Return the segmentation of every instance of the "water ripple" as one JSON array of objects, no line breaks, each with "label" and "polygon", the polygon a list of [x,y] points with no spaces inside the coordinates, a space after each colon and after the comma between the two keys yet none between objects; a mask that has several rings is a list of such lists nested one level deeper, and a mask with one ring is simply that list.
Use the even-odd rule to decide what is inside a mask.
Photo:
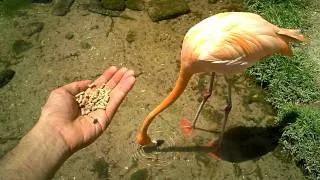
[{"label": "water ripple", "polygon": [[[173,151],[170,151],[170,149],[175,147],[176,146],[176,142],[182,137],[179,136],[181,135],[169,130],[163,131],[155,131],[150,134],[150,136],[156,140],[161,143],[161,145],[156,147],[142,147],[134,142],[131,143],[131,149],[129,150],[132,155],[132,157],[135,161],[139,162],[142,166],[163,167],[167,166],[177,159],[177,153]],[[167,149],[167,151],[161,151],[161,149]]]}]

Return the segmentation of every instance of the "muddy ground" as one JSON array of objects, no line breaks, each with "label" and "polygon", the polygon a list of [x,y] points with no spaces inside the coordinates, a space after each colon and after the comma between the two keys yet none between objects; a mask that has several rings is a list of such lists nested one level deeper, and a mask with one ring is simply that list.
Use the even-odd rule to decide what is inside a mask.
[{"label": "muddy ground", "polygon": [[[179,129],[179,122],[182,117],[192,118],[201,99],[201,94],[206,88],[209,78],[208,74],[195,75],[183,95],[169,108],[156,118],[149,131],[151,136],[165,141],[162,149],[142,152],[134,142],[138,127],[148,112],[160,102],[173,87],[178,73],[181,43],[186,32],[190,27],[204,18],[219,12],[238,9],[242,6],[225,1],[208,5],[207,0],[187,1],[192,12],[171,20],[165,20],[157,23],[152,22],[145,11],[125,10],[124,14],[131,18],[109,17],[91,13],[84,9],[85,0],[77,0],[66,16],[60,17],[51,15],[51,5],[35,5],[25,10],[13,19],[2,18],[0,22],[0,58],[2,62],[10,62],[10,66],[16,73],[11,82],[0,89],[0,157],[17,144],[19,140],[38,120],[41,108],[51,90],[70,82],[85,79],[93,79],[111,65],[133,68],[138,76],[134,87],[121,106],[112,123],[103,135],[91,145],[78,152],[65,162],[53,179],[248,179],[303,179],[303,175],[295,164],[289,160],[284,160],[277,145],[278,129],[270,127],[274,122],[273,110],[263,99],[263,93],[243,75],[238,75],[233,91],[233,105],[222,150],[222,160],[215,160],[208,155],[207,143],[219,135],[201,130],[196,130],[190,138],[183,137]],[[218,76],[214,85],[214,93],[200,116],[199,127],[209,130],[218,129],[223,115],[227,92],[226,84],[222,76]],[[12,43],[20,38],[33,43],[33,48],[17,56],[12,51]],[[41,32],[30,37],[25,37],[23,33],[25,25],[30,22],[44,22],[44,27]],[[74,34],[72,39],[65,38],[67,34]]]}]

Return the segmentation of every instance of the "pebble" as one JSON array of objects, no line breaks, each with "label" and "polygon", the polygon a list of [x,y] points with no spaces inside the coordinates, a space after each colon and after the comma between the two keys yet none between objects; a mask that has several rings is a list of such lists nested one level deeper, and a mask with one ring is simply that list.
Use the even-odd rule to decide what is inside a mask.
[{"label": "pebble", "polygon": [[81,45],[81,47],[84,49],[90,49],[92,46],[87,42],[83,42],[82,40]]},{"label": "pebble", "polygon": [[29,37],[37,33],[41,32],[44,26],[44,23],[42,22],[34,22],[30,23],[26,26],[24,31],[23,34],[24,35]]},{"label": "pebble", "polygon": [[58,16],[62,16],[66,15],[69,11],[70,8],[74,1],[75,0],[55,0],[53,5],[52,14]]},{"label": "pebble", "polygon": [[4,69],[0,71],[0,88],[1,88],[10,82],[13,77],[14,77],[15,71],[14,71],[11,69]]},{"label": "pebble", "polygon": [[19,54],[28,50],[32,48],[33,47],[32,43],[29,42],[24,40],[16,40],[13,44],[13,45],[12,49],[15,54]]},{"label": "pebble", "polygon": [[75,36],[70,32],[68,32],[65,36],[66,39],[70,40]]}]

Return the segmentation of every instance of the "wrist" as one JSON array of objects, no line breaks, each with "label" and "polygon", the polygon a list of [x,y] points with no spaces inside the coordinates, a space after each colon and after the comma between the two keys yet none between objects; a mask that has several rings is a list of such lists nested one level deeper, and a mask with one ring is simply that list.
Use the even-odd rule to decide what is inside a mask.
[{"label": "wrist", "polygon": [[66,144],[59,134],[51,127],[40,121],[21,139],[21,140],[17,146],[10,152],[4,157],[1,163],[0,178],[1,180],[1,174],[6,174],[6,179],[48,179],[52,177],[66,159],[71,156],[71,154]]},{"label": "wrist", "polygon": [[32,130],[28,133],[29,137],[28,138],[32,139],[38,142],[37,144],[41,147],[42,147],[43,151],[50,152],[52,152],[51,153],[55,159],[64,160],[71,156],[72,154],[67,144],[62,136],[59,131],[44,120],[39,120]]}]

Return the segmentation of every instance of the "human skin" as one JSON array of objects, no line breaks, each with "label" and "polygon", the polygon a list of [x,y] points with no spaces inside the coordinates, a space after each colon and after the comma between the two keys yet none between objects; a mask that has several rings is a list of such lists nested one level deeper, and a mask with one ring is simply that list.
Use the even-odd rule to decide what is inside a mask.
[{"label": "human skin", "polygon": [[70,83],[51,92],[45,104],[42,108],[40,118],[33,128],[24,136],[16,147],[5,155],[0,161],[0,179],[50,179],[63,163],[74,153],[82,148],[87,146],[97,139],[104,131],[108,126],[122,101],[133,86],[135,82],[134,72],[125,68],[118,69],[115,67],[110,67],[99,77],[92,83],[96,88],[106,83],[106,87],[111,90],[109,103],[105,110],[101,109],[92,112],[88,115],[83,116],[77,103],[74,96],[78,93],[88,88],[91,81],[87,80]]}]

